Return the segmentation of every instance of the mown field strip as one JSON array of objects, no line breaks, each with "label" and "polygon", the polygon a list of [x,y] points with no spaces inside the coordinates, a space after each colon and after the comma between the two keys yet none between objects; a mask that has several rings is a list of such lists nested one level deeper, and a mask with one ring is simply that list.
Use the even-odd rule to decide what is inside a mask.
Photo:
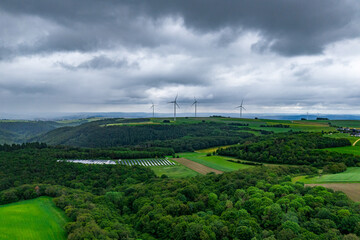
[{"label": "mown field strip", "polygon": [[195,162],[184,158],[173,158],[172,160],[177,162],[197,172],[201,174],[205,174],[213,172],[217,174],[220,174],[224,172],[206,166]]}]

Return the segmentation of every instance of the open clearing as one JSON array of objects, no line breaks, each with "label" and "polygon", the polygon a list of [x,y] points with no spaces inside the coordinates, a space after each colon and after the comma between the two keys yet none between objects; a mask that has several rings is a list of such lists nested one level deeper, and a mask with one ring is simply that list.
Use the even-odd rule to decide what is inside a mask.
[{"label": "open clearing", "polygon": [[334,174],[327,174],[310,178],[306,178],[306,176],[301,176],[293,178],[293,182],[300,181],[298,182],[303,182],[307,184],[318,183],[360,183],[360,167],[349,167],[345,172]]},{"label": "open clearing", "polygon": [[338,147],[334,148],[328,148],[324,149],[324,150],[336,152],[341,153],[353,154],[357,156],[360,156],[360,146],[358,142],[355,146]]},{"label": "open clearing", "polygon": [[307,184],[304,186],[312,186],[310,187],[319,186],[323,186],[323,187],[332,189],[336,191],[341,191],[345,193],[348,197],[354,201],[360,201],[360,183],[330,183],[326,184]]},{"label": "open clearing", "polygon": [[216,169],[211,168],[193,161],[183,158],[173,158],[172,160],[177,162],[201,174],[205,174],[213,172],[217,174],[220,174],[224,172]]},{"label": "open clearing", "polygon": [[216,151],[221,148],[225,148],[224,149],[234,146],[236,146],[236,143],[235,145],[231,145],[221,146],[210,148],[198,150],[195,152],[204,153],[212,153]]},{"label": "open clearing", "polygon": [[28,200],[0,206],[0,239],[19,240],[50,240],[52,239],[57,240],[66,239],[67,237],[64,227],[67,221],[65,213],[56,207],[51,198],[47,197],[41,197],[36,199]]},{"label": "open clearing", "polygon": [[224,172],[225,171],[234,171],[236,170],[250,168],[254,166],[243,164],[232,162],[226,160],[240,160],[234,158],[215,155],[216,156],[208,156],[207,157],[205,153],[193,152],[190,152],[186,153],[180,153],[179,156],[187,159],[217,170]]},{"label": "open clearing", "polygon": [[162,166],[150,167],[155,173],[156,175],[160,177],[164,174],[171,178],[178,178],[187,177],[191,177],[199,175],[199,173],[187,167],[180,164],[178,164],[174,166]]}]

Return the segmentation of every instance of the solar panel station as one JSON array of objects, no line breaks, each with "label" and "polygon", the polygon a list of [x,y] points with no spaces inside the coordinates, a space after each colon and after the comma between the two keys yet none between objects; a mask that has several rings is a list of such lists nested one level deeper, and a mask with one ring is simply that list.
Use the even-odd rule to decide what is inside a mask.
[{"label": "solar panel station", "polygon": [[109,160],[83,160],[79,159],[65,160],[56,160],[59,162],[82,163],[80,164],[99,164],[112,165],[117,164],[131,166],[137,165],[150,167],[155,166],[169,166],[176,165],[175,163],[168,160],[168,158],[158,158],[154,159],[129,159]]}]

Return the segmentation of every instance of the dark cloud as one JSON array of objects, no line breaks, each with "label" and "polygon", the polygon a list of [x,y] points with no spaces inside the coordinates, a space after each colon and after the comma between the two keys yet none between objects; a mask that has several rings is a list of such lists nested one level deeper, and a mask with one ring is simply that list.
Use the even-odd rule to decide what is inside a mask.
[{"label": "dark cloud", "polygon": [[177,0],[172,1],[164,0],[143,1],[139,0],[105,1],[94,0],[60,1],[39,0],[35,1],[5,0],[1,4],[0,9],[10,14],[21,16],[36,16],[52,23],[60,28],[56,31],[50,31],[37,42],[23,50],[24,52],[59,51],[93,51],[97,49],[108,49],[118,45],[155,47],[164,44],[171,44],[169,39],[154,35],[152,30],[145,22],[156,28],[164,18],[169,17],[175,18],[180,17],[188,28],[201,33],[215,32],[225,28],[231,29],[219,38],[220,43],[226,44],[235,39],[243,30],[259,32],[263,39],[254,46],[253,50],[262,51],[268,49],[284,55],[308,55],[321,53],[326,45],[340,40],[359,36],[357,25],[359,6],[359,2],[355,0],[315,0],[311,1],[281,0],[268,1],[264,0],[245,0],[241,1],[231,0],[224,1],[210,0],[195,0],[191,1]]},{"label": "dark cloud", "polygon": [[107,110],[107,106],[128,105],[131,112],[136,104],[146,104],[152,101],[163,104],[171,110],[165,103],[179,93],[179,100],[188,106],[196,95],[202,105],[222,111],[232,111],[244,98],[249,110],[274,107],[299,109],[314,106],[340,106],[342,102],[350,107],[360,100],[356,92],[360,85],[357,80],[360,73],[357,69],[360,52],[359,4],[358,0],[314,0],[310,1],[290,0],[226,0],[222,1],[208,0],[121,0],[117,1],[83,0],[31,0],[27,1],[13,0],[2,0],[0,6],[0,109],[30,110],[39,108],[52,110],[54,106],[78,110],[85,106],[88,111]]}]

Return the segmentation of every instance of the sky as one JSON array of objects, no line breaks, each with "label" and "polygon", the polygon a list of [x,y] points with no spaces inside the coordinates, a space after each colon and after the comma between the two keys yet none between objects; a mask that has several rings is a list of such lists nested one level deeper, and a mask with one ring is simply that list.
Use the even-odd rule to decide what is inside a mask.
[{"label": "sky", "polygon": [[179,112],[193,112],[192,101],[198,99],[198,112],[238,112],[236,108],[244,98],[245,113],[339,113],[360,114],[360,20],[360,0],[313,0],[309,1],[289,0],[171,0],[106,0],[58,0],[2,0],[0,4],[0,112],[7,113],[74,112],[151,112],[150,105],[154,103],[158,113],[172,112],[172,105],[168,104],[178,93]]}]

